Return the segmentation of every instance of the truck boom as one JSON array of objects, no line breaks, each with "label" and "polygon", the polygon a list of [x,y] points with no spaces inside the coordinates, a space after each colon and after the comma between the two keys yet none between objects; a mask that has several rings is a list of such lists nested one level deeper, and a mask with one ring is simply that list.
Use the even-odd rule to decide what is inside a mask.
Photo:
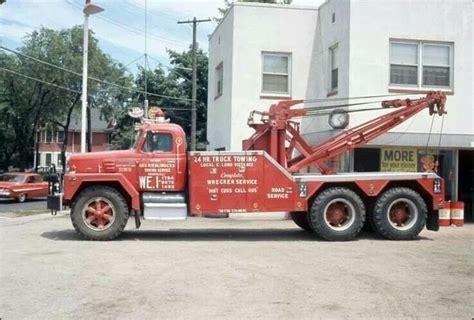
[{"label": "truck boom", "polygon": [[[430,115],[436,114],[441,115],[446,114],[445,107],[446,97],[443,92],[428,92],[425,98],[414,100],[407,99],[403,100],[399,99],[381,102],[384,108],[400,108],[400,109],[376,118],[337,135],[328,140],[314,146],[309,146],[299,133],[299,124],[291,119],[298,117],[302,117],[307,114],[305,109],[292,109],[305,101],[297,100],[282,101],[271,106],[269,111],[259,113],[263,120],[261,124],[254,124],[252,115],[258,112],[251,113],[248,124],[256,131],[251,137],[243,142],[243,150],[265,150],[291,173],[297,172],[311,165],[316,166],[322,174],[335,173],[323,163],[329,159],[333,159],[346,152],[366,144],[412,117],[428,107]],[[295,149],[301,154],[292,157]]]}]

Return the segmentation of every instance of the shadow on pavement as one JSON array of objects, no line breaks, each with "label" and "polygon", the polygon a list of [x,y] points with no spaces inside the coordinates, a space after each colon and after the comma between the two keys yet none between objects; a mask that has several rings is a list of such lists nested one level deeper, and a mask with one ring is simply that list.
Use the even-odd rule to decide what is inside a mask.
[{"label": "shadow on pavement", "polygon": [[[158,230],[131,230],[123,232],[118,238],[112,241],[210,241],[304,241],[325,241],[313,235],[298,229],[247,229],[213,228],[211,229],[180,229]],[[42,233],[41,237],[57,241],[86,241],[73,229],[47,232]],[[367,232],[361,234],[353,241],[362,240],[389,241],[382,238],[376,234]],[[421,240],[433,240],[425,237],[419,237],[414,241]]]}]

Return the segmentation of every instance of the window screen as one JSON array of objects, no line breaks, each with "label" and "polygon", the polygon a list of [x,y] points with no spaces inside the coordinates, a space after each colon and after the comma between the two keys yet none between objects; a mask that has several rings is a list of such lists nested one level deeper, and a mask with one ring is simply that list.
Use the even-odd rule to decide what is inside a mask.
[{"label": "window screen", "polygon": [[289,54],[285,54],[263,53],[263,62],[262,85],[262,93],[289,94]]},{"label": "window screen", "polygon": [[395,84],[414,85],[418,85],[418,44],[396,43],[391,43],[390,60],[390,83]]},{"label": "window screen", "polygon": [[447,43],[434,43],[423,41],[396,40],[390,42],[390,84],[401,85],[406,85],[420,87],[452,87],[452,73],[453,63],[452,54],[453,44]]}]

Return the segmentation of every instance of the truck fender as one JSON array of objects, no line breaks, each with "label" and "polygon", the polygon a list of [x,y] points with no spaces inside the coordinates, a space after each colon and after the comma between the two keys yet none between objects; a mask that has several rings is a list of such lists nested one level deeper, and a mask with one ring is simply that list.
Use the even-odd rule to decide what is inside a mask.
[{"label": "truck fender", "polygon": [[102,184],[107,185],[107,183],[118,183],[123,189],[127,193],[131,200],[131,209],[136,210],[140,210],[140,195],[138,191],[134,187],[123,175],[118,173],[114,174],[99,175],[95,173],[91,174],[81,174],[66,175],[64,181],[65,184],[69,184],[68,192],[64,196],[65,200],[71,201],[73,197],[77,194],[84,184],[98,185]]}]

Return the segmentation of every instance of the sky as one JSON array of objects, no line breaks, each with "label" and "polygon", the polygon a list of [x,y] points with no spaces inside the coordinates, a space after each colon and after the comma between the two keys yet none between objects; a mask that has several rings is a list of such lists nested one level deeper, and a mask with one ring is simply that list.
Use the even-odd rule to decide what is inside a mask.
[{"label": "sky", "polygon": [[[100,6],[106,10],[89,18],[89,26],[94,32],[99,41],[100,47],[114,59],[130,67],[131,72],[135,71],[138,64],[144,64],[145,42],[145,0],[91,0],[95,4]],[[147,0],[147,53],[149,57],[149,63],[152,68],[158,64],[169,65],[166,49],[183,51],[188,48],[192,40],[192,26],[187,24],[177,24],[177,20],[186,20],[191,19],[195,16],[199,19],[218,16],[218,8],[224,6],[224,0],[189,0],[181,1]],[[82,9],[86,0],[7,0],[0,8],[0,37],[1,45],[13,49],[18,48],[24,36],[28,33],[42,26],[57,30],[83,24]],[[214,21],[198,25],[198,41],[200,46],[207,51],[208,37],[217,25]],[[294,0],[292,5],[318,6],[323,0]]]}]

